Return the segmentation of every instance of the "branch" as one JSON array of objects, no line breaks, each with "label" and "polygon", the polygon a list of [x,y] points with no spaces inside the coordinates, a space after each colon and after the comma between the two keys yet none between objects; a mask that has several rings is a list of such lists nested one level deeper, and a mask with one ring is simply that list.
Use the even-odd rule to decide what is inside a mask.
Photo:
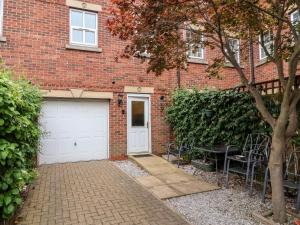
[{"label": "branch", "polygon": [[272,17],[287,23],[290,21],[285,18],[277,15],[271,12],[269,12],[269,11],[258,6],[254,3],[248,0],[243,0],[251,6],[268,15]]},{"label": "branch", "polygon": [[[217,20],[218,29],[216,29],[216,33],[219,38],[219,39],[221,50],[225,57],[227,57],[237,71],[241,80],[241,81],[249,90],[255,99],[256,105],[263,117],[270,125],[273,129],[275,126],[275,120],[271,114],[268,110],[263,100],[261,95],[255,87],[251,84],[249,84],[248,80],[239,64],[236,60],[234,53],[231,49],[227,38],[222,29],[221,23],[221,19],[216,8],[214,6],[214,10],[216,14]],[[224,35],[225,40],[225,44],[224,42],[223,37]]]},{"label": "branch", "polygon": [[294,97],[291,103],[289,113],[289,124],[286,131],[286,137],[289,138],[293,136],[298,128],[298,118],[297,109],[297,105],[300,99],[300,91],[299,89],[294,92]]}]

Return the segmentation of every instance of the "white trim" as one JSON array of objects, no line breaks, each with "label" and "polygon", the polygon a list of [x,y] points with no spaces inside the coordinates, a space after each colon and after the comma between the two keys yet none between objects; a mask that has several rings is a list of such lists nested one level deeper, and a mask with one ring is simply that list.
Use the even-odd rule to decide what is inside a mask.
[{"label": "white trim", "polygon": [[[133,153],[129,153],[128,142],[129,144],[129,138],[128,134],[129,130],[129,118],[130,114],[129,109],[129,98],[131,97],[144,98],[148,98],[148,118],[149,122],[148,133],[148,153],[151,154],[152,154],[152,135],[151,131],[152,129],[151,112],[151,95],[149,94],[127,94],[127,134],[126,132],[127,138],[127,155],[131,155]],[[144,154],[143,152],[142,154]]]},{"label": "white trim", "polygon": [[4,21],[3,23],[4,17],[4,0],[0,0],[0,37],[3,36],[3,27]]},{"label": "white trim", "polygon": [[261,35],[259,35],[259,60],[262,60],[268,58],[265,56],[266,57],[262,57],[262,53],[263,49],[260,43],[261,41]]},{"label": "white trim", "polygon": [[[94,47],[98,47],[98,13],[96,12],[92,12],[78,9],[70,8],[69,13],[69,43],[72,45],[85,46]],[[76,26],[72,26],[71,13],[74,12],[78,12],[82,13],[83,17],[82,23],[83,21],[83,26],[81,27]],[[92,14],[96,16],[96,27],[95,29],[87,28],[84,27],[85,21],[85,14]],[[83,42],[76,42],[72,40],[73,34],[72,36],[73,29],[79,30],[83,31]],[[86,38],[85,32],[87,31],[94,32],[95,34],[95,44],[93,44],[85,43],[85,36]]]},{"label": "white trim", "polygon": [[107,124],[107,159],[110,159],[110,105],[111,101],[109,99],[108,104],[108,109]]},{"label": "white trim", "polygon": [[[298,17],[299,15],[300,17],[299,12],[300,11],[296,10],[290,14],[290,19],[293,25],[294,25],[295,20],[294,16],[296,16],[294,15],[298,13]],[[298,20],[298,22],[299,22],[299,21]]]}]

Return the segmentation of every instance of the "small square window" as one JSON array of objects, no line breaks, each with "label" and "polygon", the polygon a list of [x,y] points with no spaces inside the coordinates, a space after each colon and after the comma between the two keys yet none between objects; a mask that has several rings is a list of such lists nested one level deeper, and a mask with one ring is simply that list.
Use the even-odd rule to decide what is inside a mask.
[{"label": "small square window", "polygon": [[98,18],[98,14],[96,13],[74,9],[70,9],[70,42],[71,44],[80,45],[86,46],[97,47],[98,37],[98,26],[97,22]]}]

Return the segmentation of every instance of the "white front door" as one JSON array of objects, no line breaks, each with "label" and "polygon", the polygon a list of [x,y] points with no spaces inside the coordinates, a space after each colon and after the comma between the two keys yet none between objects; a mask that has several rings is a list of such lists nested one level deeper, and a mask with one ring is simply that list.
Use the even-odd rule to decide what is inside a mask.
[{"label": "white front door", "polygon": [[127,114],[128,116],[127,124],[128,132],[128,144],[127,142],[128,148],[128,154],[141,154],[150,152],[149,139],[150,118],[149,115],[149,97],[128,96],[127,108],[128,112]]}]

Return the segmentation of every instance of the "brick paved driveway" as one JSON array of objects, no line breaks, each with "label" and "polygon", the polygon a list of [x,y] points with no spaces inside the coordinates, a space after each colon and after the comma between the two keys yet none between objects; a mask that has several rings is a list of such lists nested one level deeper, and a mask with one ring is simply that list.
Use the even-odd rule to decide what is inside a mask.
[{"label": "brick paved driveway", "polygon": [[95,224],[112,225],[142,225],[146,224],[161,225],[188,225],[185,221],[148,192],[142,187],[121,171],[109,161],[95,161],[91,162],[87,162],[59,164],[43,166],[39,168],[39,176],[29,193],[29,195],[20,214],[19,224],[34,225],[38,224],[43,225],[60,225],[64,224],[75,225],[90,225]]}]

